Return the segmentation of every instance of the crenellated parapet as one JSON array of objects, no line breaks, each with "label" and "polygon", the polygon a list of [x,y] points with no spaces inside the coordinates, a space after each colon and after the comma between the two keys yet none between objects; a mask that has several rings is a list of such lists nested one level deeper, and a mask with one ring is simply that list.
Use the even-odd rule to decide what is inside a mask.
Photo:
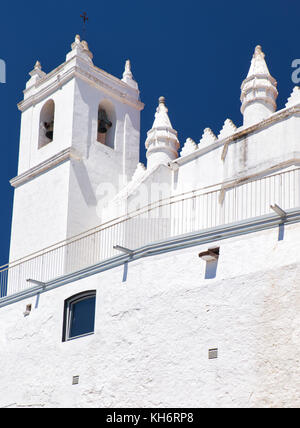
[{"label": "crenellated parapet", "polygon": [[205,128],[201,139],[200,138],[200,142],[198,146],[201,149],[206,147],[217,141],[217,138],[213,131],[209,128]]},{"label": "crenellated parapet", "polygon": [[198,147],[196,143],[191,138],[187,138],[187,139],[180,153],[180,156],[184,156],[189,154],[193,152],[198,149]]},{"label": "crenellated parapet", "polygon": [[284,106],[287,108],[300,104],[300,87],[296,86],[295,86],[290,96],[287,101],[286,105]]},{"label": "crenellated parapet", "polygon": [[233,122],[229,119],[226,119],[224,123],[223,127],[220,132],[218,136],[218,139],[222,139],[232,135],[236,132],[237,128]]}]

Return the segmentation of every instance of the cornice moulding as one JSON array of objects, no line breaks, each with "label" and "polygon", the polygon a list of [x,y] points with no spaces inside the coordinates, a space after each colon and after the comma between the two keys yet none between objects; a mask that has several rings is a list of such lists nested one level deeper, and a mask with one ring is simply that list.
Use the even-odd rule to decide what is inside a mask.
[{"label": "cornice moulding", "polygon": [[103,90],[108,94],[135,108],[140,111],[144,109],[144,104],[140,101],[129,96],[125,93],[118,90],[105,83],[95,76],[79,67],[76,67],[75,76],[80,78],[84,80],[95,87],[99,87]]},{"label": "cornice moulding", "polygon": [[[84,69],[81,65],[75,64],[69,69],[65,70],[65,66],[74,61],[74,57],[48,74],[33,86],[23,91],[25,96],[29,92],[35,90],[37,91],[41,86],[45,85],[45,87],[40,89],[40,91],[31,95],[17,104],[20,111],[24,111],[28,108],[38,103],[72,79],[74,77],[81,78],[96,87],[100,87],[106,91],[109,95],[122,100],[122,102],[126,103],[139,110],[144,109],[144,104],[136,98],[129,95],[127,91],[134,93],[138,96],[139,91],[131,87],[121,80],[98,68],[81,59],[80,60],[87,69]],[[100,75],[113,83],[110,85],[99,78]],[[114,88],[113,85],[115,82],[121,89]],[[57,79],[51,82],[48,81],[57,76]]]},{"label": "cornice moulding", "polygon": [[15,188],[20,186],[39,175],[43,174],[45,172],[66,161],[73,159],[79,160],[79,157],[74,152],[71,148],[67,148],[56,155],[37,165],[31,168],[27,171],[12,179],[10,181],[11,186]]},{"label": "cornice moulding", "polygon": [[271,75],[263,73],[257,73],[257,74],[249,76],[250,77],[245,78],[241,86],[242,89],[243,87],[244,86],[249,82],[255,79],[255,78],[262,79],[270,80],[276,87],[277,83],[276,79],[271,76]]}]

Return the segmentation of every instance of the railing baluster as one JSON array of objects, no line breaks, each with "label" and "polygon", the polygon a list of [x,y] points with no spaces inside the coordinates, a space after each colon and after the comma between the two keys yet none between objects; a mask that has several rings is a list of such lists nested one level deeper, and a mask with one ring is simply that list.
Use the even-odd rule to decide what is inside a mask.
[{"label": "railing baluster", "polygon": [[134,213],[130,213],[62,243],[53,247],[0,268],[0,298],[9,295],[16,293],[31,286],[26,280],[30,278],[44,281],[48,281],[64,274],[72,272],[94,264],[119,253],[112,249],[114,245],[120,245],[133,249],[151,242],[199,230],[270,213],[270,204],[277,203],[284,209],[288,209],[298,206],[300,202],[300,168],[254,180],[227,188],[223,199],[220,189],[205,193],[200,190],[179,195],[175,195],[141,208]]}]

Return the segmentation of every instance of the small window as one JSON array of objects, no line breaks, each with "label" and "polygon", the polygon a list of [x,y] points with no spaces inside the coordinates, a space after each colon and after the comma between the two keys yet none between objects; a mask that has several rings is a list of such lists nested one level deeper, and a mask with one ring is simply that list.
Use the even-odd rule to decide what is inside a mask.
[{"label": "small window", "polygon": [[90,291],[75,295],[65,301],[64,314],[63,341],[66,341],[80,337],[90,334],[94,333],[95,313],[96,291]]}]

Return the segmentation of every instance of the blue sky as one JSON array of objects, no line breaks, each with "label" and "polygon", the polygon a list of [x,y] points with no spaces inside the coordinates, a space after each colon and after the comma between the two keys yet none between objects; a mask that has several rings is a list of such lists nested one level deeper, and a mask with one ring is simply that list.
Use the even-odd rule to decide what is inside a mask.
[{"label": "blue sky", "polygon": [[234,1],[150,0],[70,1],[58,1],[44,2],[27,0],[27,2],[1,2],[0,59],[5,60],[7,67],[7,84],[0,84],[1,151],[0,163],[1,221],[0,250],[0,265],[6,263],[8,259],[13,193],[8,181],[16,175],[17,169],[20,120],[20,114],[16,105],[22,98],[23,89],[36,60],[40,61],[44,71],[49,72],[63,62],[76,33],[82,34],[81,12],[87,11],[89,18],[86,34],[86,38],[93,53],[95,65],[118,77],[122,76],[125,60],[131,60],[134,77],[138,81],[145,109],[142,113],[141,132],[141,161],[145,160],[144,144],[147,130],[151,128],[158,97],[165,95],[171,121],[178,134],[182,145],[188,136],[199,142],[204,128],[209,127],[218,135],[226,118],[230,118],[239,127],[242,121],[240,110],[240,86],[248,71],[255,46],[261,44],[271,73],[277,79],[279,92],[278,109],[283,108],[293,88],[291,62],[300,56],[299,31],[300,2],[296,0],[253,0],[249,2]]}]

